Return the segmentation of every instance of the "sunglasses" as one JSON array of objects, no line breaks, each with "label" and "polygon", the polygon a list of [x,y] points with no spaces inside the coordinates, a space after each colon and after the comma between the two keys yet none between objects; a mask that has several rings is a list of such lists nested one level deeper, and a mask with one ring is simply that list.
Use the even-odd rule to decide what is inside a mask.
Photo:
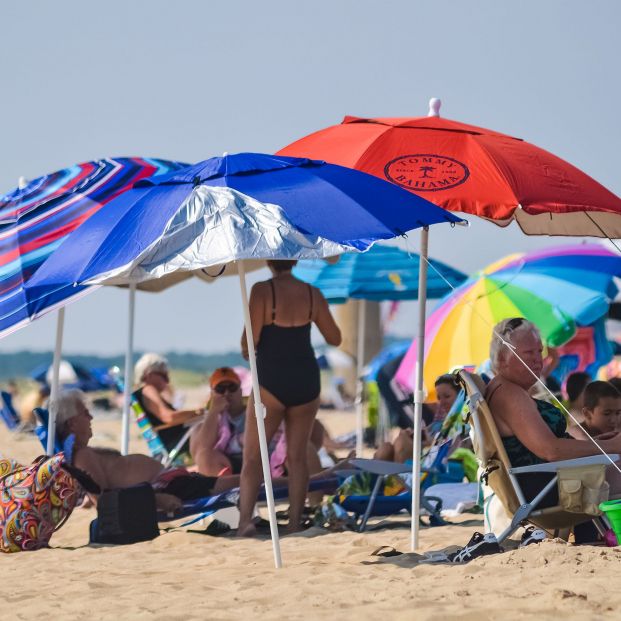
[{"label": "sunglasses", "polygon": [[239,388],[239,385],[231,382],[232,383],[221,383],[215,386],[213,390],[217,393],[221,395],[227,392],[232,393],[236,392]]},{"label": "sunglasses", "polygon": [[523,318],[514,318],[508,321],[503,330],[503,334],[508,334],[516,329],[523,324],[526,320]]}]

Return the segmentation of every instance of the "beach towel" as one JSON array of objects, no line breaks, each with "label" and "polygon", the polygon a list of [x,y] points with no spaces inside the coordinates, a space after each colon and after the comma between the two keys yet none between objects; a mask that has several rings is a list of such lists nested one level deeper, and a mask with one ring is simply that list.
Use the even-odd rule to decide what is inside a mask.
[{"label": "beach towel", "polygon": [[80,499],[81,489],[75,478],[66,471],[63,466],[65,457],[62,452],[49,458],[45,456],[39,457],[29,466],[23,465],[12,459],[0,459],[0,552],[8,553],[35,550],[46,547],[53,533],[63,525]]}]

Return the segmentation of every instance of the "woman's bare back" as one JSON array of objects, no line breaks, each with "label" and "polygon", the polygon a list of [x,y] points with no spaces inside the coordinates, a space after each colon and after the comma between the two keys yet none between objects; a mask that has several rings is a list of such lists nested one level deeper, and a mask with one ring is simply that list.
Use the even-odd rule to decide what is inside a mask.
[{"label": "woman's bare back", "polygon": [[272,279],[261,284],[261,293],[264,315],[264,324],[268,325],[272,323],[284,327],[289,327],[306,325],[314,319],[315,301],[316,294],[311,286],[290,276],[283,276]]},{"label": "woman's bare back", "polygon": [[76,466],[86,471],[102,489],[113,489],[129,487],[144,482],[153,482],[164,468],[159,462],[145,455],[135,454],[123,456],[116,451],[86,447],[79,450],[76,456]]}]

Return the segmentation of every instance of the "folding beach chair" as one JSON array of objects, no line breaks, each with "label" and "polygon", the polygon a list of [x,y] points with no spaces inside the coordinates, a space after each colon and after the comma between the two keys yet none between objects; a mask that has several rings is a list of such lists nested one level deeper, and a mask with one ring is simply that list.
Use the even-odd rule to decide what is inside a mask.
[{"label": "folding beach chair", "polygon": [[[611,461],[604,455],[599,455],[576,459],[545,463],[522,467],[513,467],[509,460],[489,407],[483,397],[485,385],[482,379],[475,374],[460,369],[456,375],[466,391],[466,397],[473,436],[473,445],[483,471],[481,478],[484,483],[488,484],[510,517],[511,522],[498,536],[499,544],[510,536],[525,522],[530,522],[548,531],[557,532],[594,519],[595,514],[576,513],[568,511],[559,504],[548,507],[540,507],[548,494],[559,482],[559,477],[564,479],[564,474],[571,473],[572,483],[576,484],[575,493],[580,495],[584,492],[592,496],[594,500],[593,504],[600,504],[594,498],[607,496],[607,483],[596,489],[581,489],[581,479],[594,472],[601,472]],[[549,481],[531,501],[527,501],[517,475],[547,473],[551,476]],[[618,459],[619,455],[608,455],[613,461]],[[595,521],[596,528],[601,532],[601,525]]]},{"label": "folding beach chair", "polygon": [[[404,481],[407,490],[394,495],[386,495],[381,493],[389,476],[411,474],[412,470],[411,465],[380,460],[366,459],[351,459],[347,462],[356,469],[358,474],[363,473],[368,473],[376,477],[371,494],[340,495],[335,501],[345,510],[354,514],[359,532],[363,532],[370,517],[393,515],[405,510],[411,513],[412,495],[410,486]],[[430,525],[435,526],[442,525],[446,523],[441,517],[442,503],[441,498],[423,493],[426,488],[440,482],[436,476],[440,473],[451,443],[449,442],[440,447],[430,467],[421,467],[421,505],[429,514]]]},{"label": "folding beach chair", "polygon": [[153,426],[147,416],[142,406],[136,397],[132,392],[130,404],[130,407],[138,427],[142,436],[146,442],[151,456],[161,462],[163,466],[168,467],[171,465],[183,465],[182,455],[181,451],[184,446],[191,435],[193,426],[201,422],[200,420],[193,420],[186,424],[187,430],[174,447],[169,451],[160,438],[158,434],[158,430],[165,429],[171,425]]},{"label": "folding beach chair", "polygon": [[15,410],[12,402],[12,398],[11,394],[5,391],[0,391],[0,417],[11,432],[17,430],[21,423],[19,416]]}]

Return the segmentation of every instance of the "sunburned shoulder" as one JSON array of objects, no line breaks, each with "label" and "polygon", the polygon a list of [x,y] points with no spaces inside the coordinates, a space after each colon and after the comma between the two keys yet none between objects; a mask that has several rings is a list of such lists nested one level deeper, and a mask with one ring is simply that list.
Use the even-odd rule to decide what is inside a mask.
[{"label": "sunburned shoulder", "polygon": [[521,387],[511,382],[504,380],[495,385],[493,379],[486,392],[488,404],[492,410],[498,409],[502,409],[503,411],[510,410],[514,407],[522,407],[524,403],[532,402],[530,395]]}]

